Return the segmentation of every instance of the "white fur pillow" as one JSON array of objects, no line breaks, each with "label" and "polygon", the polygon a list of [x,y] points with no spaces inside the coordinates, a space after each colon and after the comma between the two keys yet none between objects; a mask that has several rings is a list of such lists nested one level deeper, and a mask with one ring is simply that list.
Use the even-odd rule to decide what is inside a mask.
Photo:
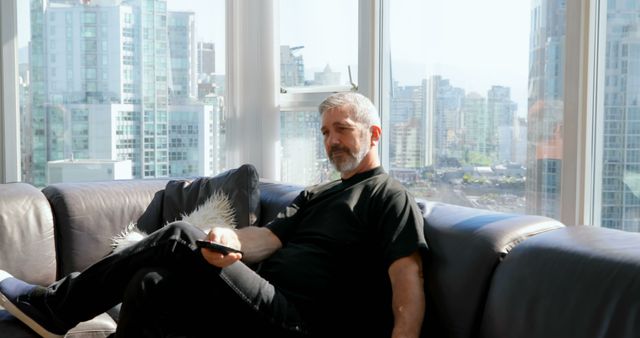
[{"label": "white fur pillow", "polygon": [[[188,215],[182,214],[181,220],[194,225],[207,232],[214,226],[221,227],[235,228],[236,224],[234,216],[235,212],[228,197],[222,191],[216,191],[215,193]],[[143,231],[137,228],[136,223],[129,223],[121,233],[113,237],[111,245],[114,252],[118,251],[139,241],[148,235]]]}]

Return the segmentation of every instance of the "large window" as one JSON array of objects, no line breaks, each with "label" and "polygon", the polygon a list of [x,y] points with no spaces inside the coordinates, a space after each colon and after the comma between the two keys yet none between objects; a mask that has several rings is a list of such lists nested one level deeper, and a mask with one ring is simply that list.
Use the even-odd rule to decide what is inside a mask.
[{"label": "large window", "polygon": [[18,29],[22,180],[39,186],[64,181],[206,175],[220,171],[224,165],[224,133],[225,35],[225,1],[135,0],[111,2],[81,2],[32,0],[18,2]]},{"label": "large window", "polygon": [[[640,232],[640,3],[626,0],[443,1],[427,0],[260,0],[249,1],[125,0],[119,1],[1,0],[2,20],[17,21],[17,60],[14,64],[5,42],[0,67],[3,129],[0,173],[42,186],[56,181],[208,175],[245,162],[255,163],[265,178],[311,185],[337,176],[327,161],[319,134],[318,105],[330,92],[356,90],[370,97],[380,109],[383,123],[382,159],[386,169],[418,197],[493,210],[551,216],[569,224],[589,224]],[[15,135],[6,132],[19,119],[20,152],[15,149]],[[14,33],[5,21],[0,27],[4,42]],[[11,106],[14,86],[20,90],[15,110]],[[23,170],[5,170],[20,161]],[[20,79],[10,82],[14,69]],[[11,16],[15,4],[18,16]]]},{"label": "large window", "polygon": [[563,85],[565,10],[564,1],[511,1],[507,0],[475,1],[470,0],[442,1],[389,1],[389,31],[390,87],[386,97],[389,113],[384,129],[388,134],[388,168],[392,175],[409,187],[417,197],[469,206],[511,212],[543,214],[553,217],[559,217],[560,184],[562,157]]},{"label": "large window", "polygon": [[306,1],[290,0],[279,0],[280,16],[279,34],[280,42],[279,50],[280,62],[280,139],[282,147],[281,172],[281,180],[305,185],[329,180],[333,171],[326,157],[320,133],[320,117],[316,108],[330,91],[350,90],[355,88],[357,82],[358,56],[358,0],[310,0]]}]

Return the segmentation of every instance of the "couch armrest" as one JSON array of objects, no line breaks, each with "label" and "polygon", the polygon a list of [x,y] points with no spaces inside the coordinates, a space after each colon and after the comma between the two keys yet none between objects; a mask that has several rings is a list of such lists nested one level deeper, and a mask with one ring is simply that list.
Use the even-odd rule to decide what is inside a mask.
[{"label": "couch armrest", "polygon": [[48,202],[40,190],[26,183],[0,184],[0,269],[7,270],[12,274],[31,283],[47,285],[55,281],[56,263],[53,216]]},{"label": "couch armrest", "polygon": [[124,180],[122,181],[67,183],[53,184],[43,189],[44,194],[51,204],[55,221],[55,235],[58,264],[57,273],[59,277],[75,271],[81,271],[110,252],[111,248],[111,239],[117,234],[124,230],[129,223],[134,222],[141,216],[157,192],[163,190],[168,180]]},{"label": "couch armrest", "polygon": [[474,337],[478,332],[488,291],[494,271],[503,258],[518,244],[528,238],[547,231],[563,227],[561,223],[548,217],[504,213],[433,202],[419,201],[425,221],[425,236],[429,246],[429,252],[425,259],[425,290],[427,297],[427,308],[423,332],[434,336],[453,337]]},{"label": "couch armrest", "polygon": [[640,234],[590,226],[572,226],[538,235],[517,246],[497,268],[489,293],[480,337],[514,337],[525,338],[548,337],[580,337],[585,338],[608,337],[640,337]]}]

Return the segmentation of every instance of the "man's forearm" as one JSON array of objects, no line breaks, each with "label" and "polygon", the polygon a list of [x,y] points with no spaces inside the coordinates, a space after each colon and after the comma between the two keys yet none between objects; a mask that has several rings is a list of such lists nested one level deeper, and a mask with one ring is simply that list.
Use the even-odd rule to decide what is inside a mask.
[{"label": "man's forearm", "polygon": [[393,292],[392,304],[394,317],[394,328],[392,334],[392,338],[409,337],[415,338],[419,337],[425,310],[425,303],[424,286],[422,270],[422,264],[420,256],[417,252],[410,256],[402,258],[393,263],[389,269]]},{"label": "man's forearm", "polygon": [[244,253],[242,260],[248,263],[254,263],[259,262],[267,258],[277,250],[282,247],[282,244],[278,238],[267,228],[252,226],[236,230],[239,239]]}]

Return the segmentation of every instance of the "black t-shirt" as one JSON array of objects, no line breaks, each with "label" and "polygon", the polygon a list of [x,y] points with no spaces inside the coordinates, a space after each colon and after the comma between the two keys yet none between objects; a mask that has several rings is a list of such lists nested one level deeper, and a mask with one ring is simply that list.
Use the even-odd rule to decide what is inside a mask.
[{"label": "black t-shirt", "polygon": [[283,242],[283,247],[262,263],[258,272],[296,304],[310,326],[311,331],[330,333],[337,327],[353,328],[357,332],[369,331],[388,336],[392,326],[391,291],[388,268],[396,259],[407,256],[420,249],[426,249],[423,231],[423,219],[414,199],[404,187],[379,167],[344,180],[339,180],[306,189],[273,221],[266,226]]}]

